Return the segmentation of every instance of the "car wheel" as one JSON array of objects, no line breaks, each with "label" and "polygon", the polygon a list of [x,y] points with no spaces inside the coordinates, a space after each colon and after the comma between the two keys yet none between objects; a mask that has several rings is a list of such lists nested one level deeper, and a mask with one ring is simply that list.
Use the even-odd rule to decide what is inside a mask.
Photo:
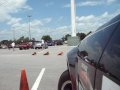
[{"label": "car wheel", "polygon": [[19,50],[22,50],[22,48],[19,48]]},{"label": "car wheel", "polygon": [[60,77],[58,85],[58,90],[72,90],[72,84],[70,78],[69,71],[67,70],[65,71],[64,71]]}]

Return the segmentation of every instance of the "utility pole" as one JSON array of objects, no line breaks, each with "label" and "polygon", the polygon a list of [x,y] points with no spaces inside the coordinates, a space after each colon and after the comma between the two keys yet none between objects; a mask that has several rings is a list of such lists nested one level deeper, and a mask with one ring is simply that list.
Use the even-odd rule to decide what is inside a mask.
[{"label": "utility pole", "polygon": [[15,42],[15,30],[13,30],[13,39]]},{"label": "utility pole", "polygon": [[15,41],[15,31],[13,27],[12,31],[13,35],[13,41]]},{"label": "utility pole", "polygon": [[29,29],[28,27],[29,31],[29,40],[31,40],[31,29],[30,24],[30,20],[32,16],[30,15],[28,15],[29,23]]},{"label": "utility pole", "polygon": [[75,4],[75,0],[71,0],[71,29],[72,33],[71,37],[69,37],[67,38],[67,42],[69,46],[75,46],[79,44],[80,43],[80,39],[77,35],[76,37],[76,10],[75,6],[76,8]]},{"label": "utility pole", "polygon": [[71,21],[72,33],[72,37],[75,37],[76,35],[76,11],[75,4],[75,0],[71,0]]}]

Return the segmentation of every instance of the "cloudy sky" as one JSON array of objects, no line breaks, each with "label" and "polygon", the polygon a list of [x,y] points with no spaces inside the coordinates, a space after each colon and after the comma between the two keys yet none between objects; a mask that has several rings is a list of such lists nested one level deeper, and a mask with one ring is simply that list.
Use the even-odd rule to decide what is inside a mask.
[{"label": "cloudy sky", "polygon": [[[30,15],[32,16],[30,20],[31,20],[31,31],[32,37],[36,38],[36,39],[40,40],[43,35],[45,35],[50,34],[53,39],[57,39],[63,37],[63,35],[67,34],[71,34],[71,27],[70,8],[70,0],[0,0],[0,40],[6,39],[11,40],[9,39],[13,39],[13,30],[15,33],[15,38],[18,38],[22,36],[28,36],[29,34],[29,28],[28,30],[29,25],[29,23],[28,25],[29,20],[27,16]],[[96,30],[97,28],[112,18],[120,13],[120,0],[75,0],[76,4],[76,18],[77,32],[82,32],[87,33],[87,32]]]}]

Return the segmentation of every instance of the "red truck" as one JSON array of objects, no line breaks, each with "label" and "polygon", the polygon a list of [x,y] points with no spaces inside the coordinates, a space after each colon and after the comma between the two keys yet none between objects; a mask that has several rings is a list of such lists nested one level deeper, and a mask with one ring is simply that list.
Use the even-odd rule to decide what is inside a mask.
[{"label": "red truck", "polygon": [[33,47],[32,46],[30,43],[21,43],[19,46],[20,51],[21,50],[25,49],[25,50]]}]

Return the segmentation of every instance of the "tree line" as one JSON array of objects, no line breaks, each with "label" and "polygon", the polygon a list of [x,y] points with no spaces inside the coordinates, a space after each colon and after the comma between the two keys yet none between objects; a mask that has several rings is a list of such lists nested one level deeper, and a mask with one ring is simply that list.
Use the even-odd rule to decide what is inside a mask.
[{"label": "tree line", "polygon": [[[93,32],[90,32],[92,31],[88,32],[87,34],[83,33],[79,33],[79,32],[75,35],[78,36],[80,40],[82,40],[88,35]],[[63,38],[62,36],[62,40],[67,41],[67,38],[72,36],[70,34],[66,34]]]},{"label": "tree line", "polygon": [[[23,42],[36,41],[35,38],[32,38],[32,40],[29,39],[29,37],[25,37],[23,36],[19,38],[20,39],[14,40],[14,42],[17,44],[19,44]],[[75,35],[77,36],[81,39],[79,40],[82,40],[88,35],[92,32],[90,30],[90,32],[86,34],[84,33],[79,33],[79,32]],[[41,39],[42,39],[47,42],[48,41],[52,41],[52,37],[49,35],[43,35]],[[0,43],[1,44],[6,44],[4,45],[11,44],[13,42],[13,40],[2,40]],[[61,38],[61,40],[66,41],[68,37],[72,36],[70,34],[66,34],[65,36]]]}]

